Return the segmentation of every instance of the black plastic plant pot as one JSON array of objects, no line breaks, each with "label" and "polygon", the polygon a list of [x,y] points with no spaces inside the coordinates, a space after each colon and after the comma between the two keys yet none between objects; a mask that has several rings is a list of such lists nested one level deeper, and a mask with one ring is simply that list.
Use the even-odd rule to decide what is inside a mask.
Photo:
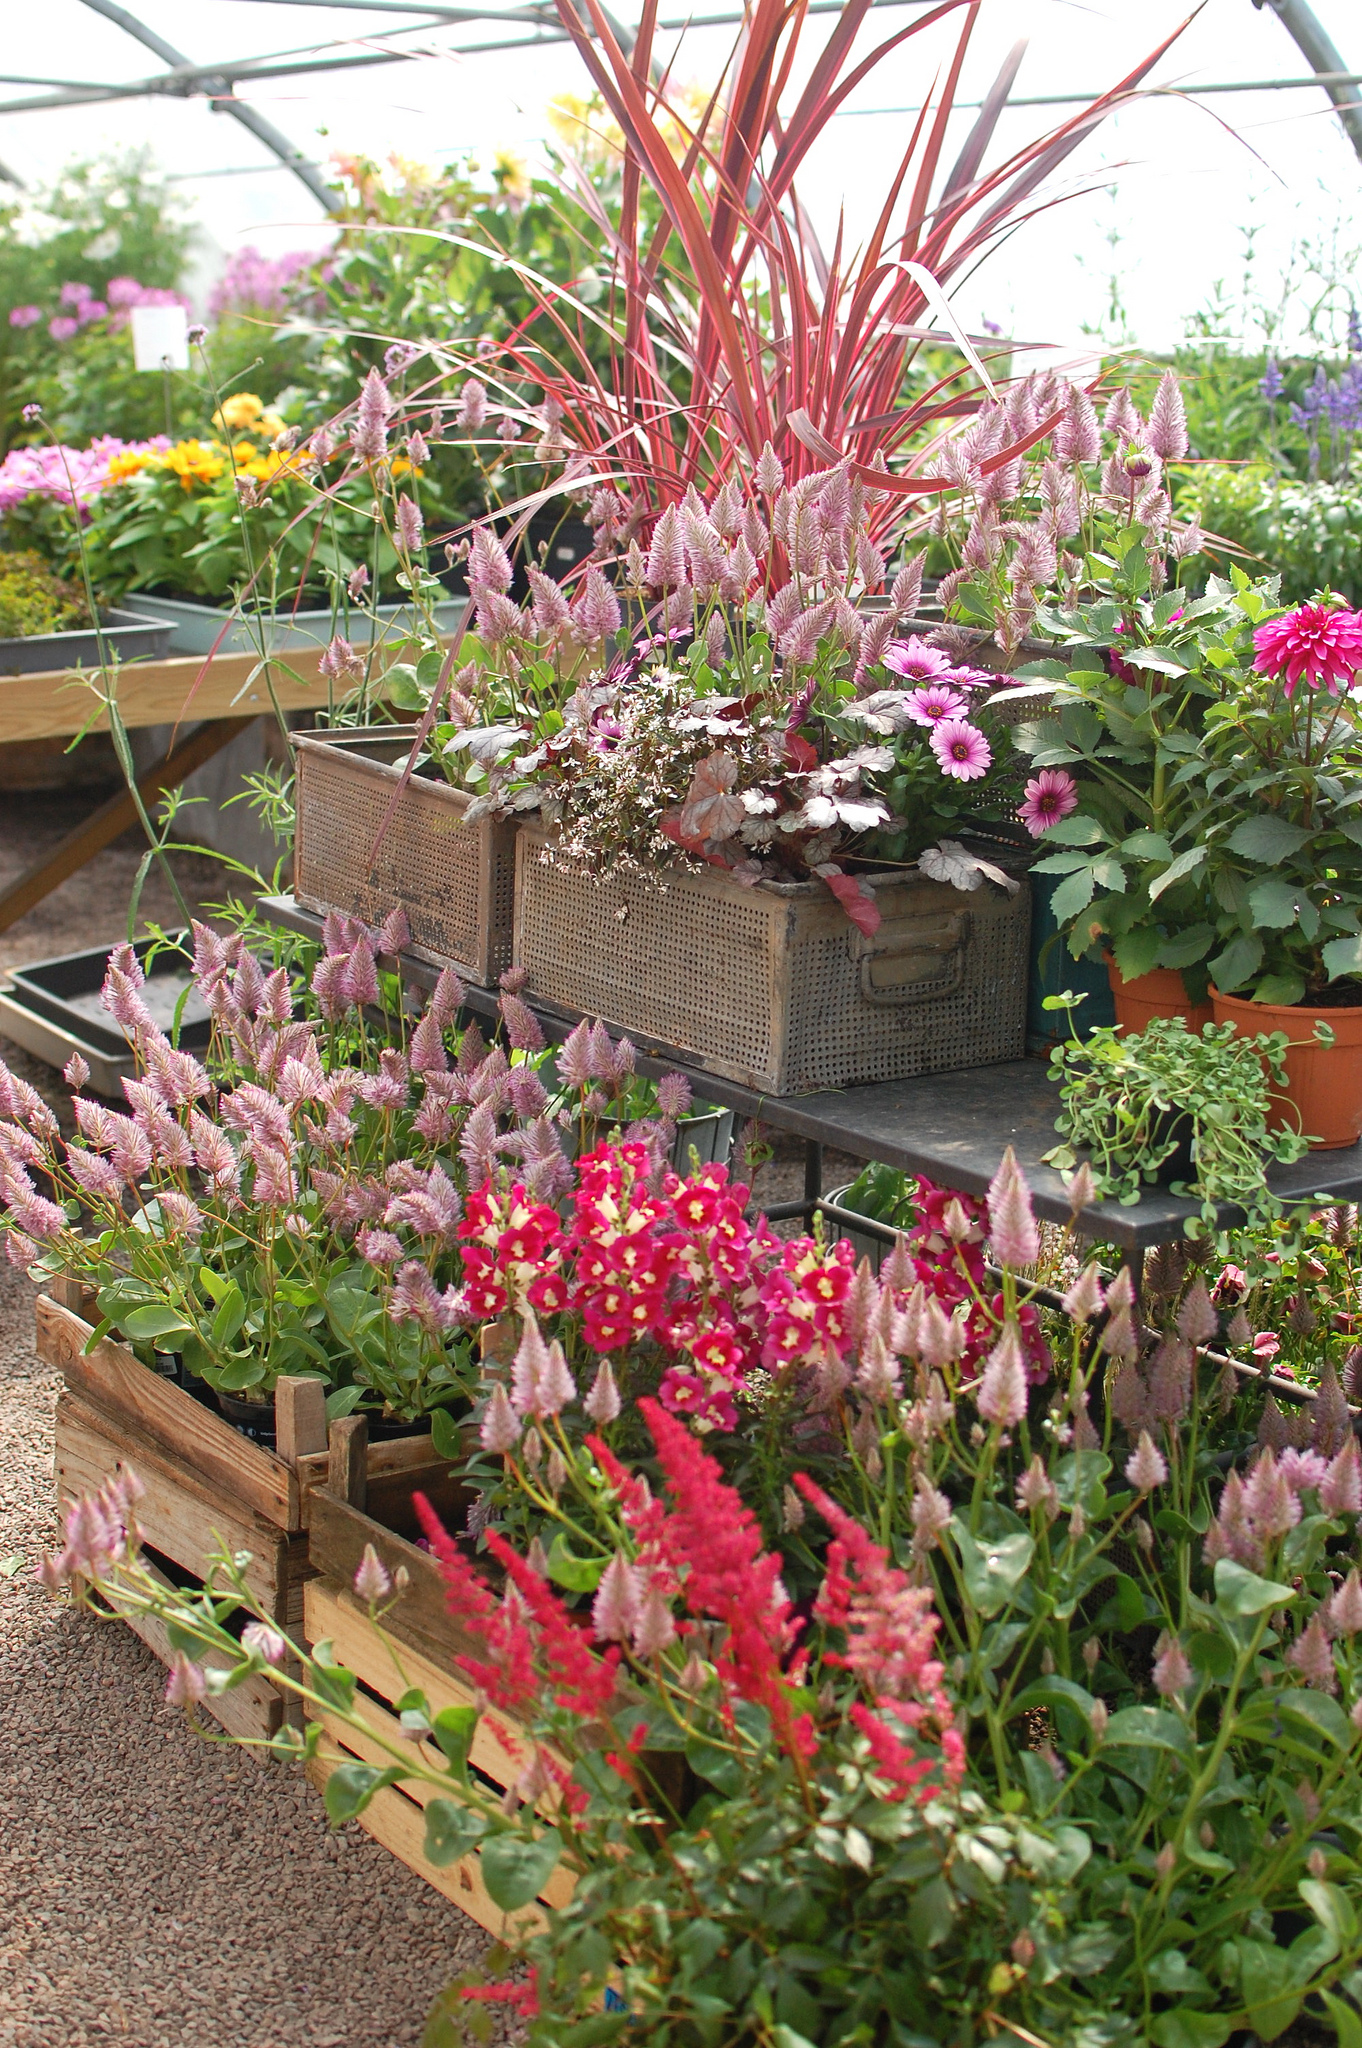
[{"label": "black plastic plant pot", "polygon": [[370,1442],[391,1441],[428,1435],[432,1429],[429,1416],[406,1421],[385,1417],[372,1411],[361,1410],[367,1421]]},{"label": "black plastic plant pot", "polygon": [[120,661],[161,658],[166,653],[173,629],[170,622],[133,611],[114,609],[100,614],[101,632],[85,629],[15,638],[0,638],[0,676],[63,672],[76,667],[97,667],[104,657],[99,644],[103,639],[105,653],[116,655]]},{"label": "black plastic plant pot", "polygon": [[272,1400],[254,1401],[219,1390],[216,1399],[223,1416],[241,1433],[253,1441],[271,1448],[276,1442],[275,1413]]}]

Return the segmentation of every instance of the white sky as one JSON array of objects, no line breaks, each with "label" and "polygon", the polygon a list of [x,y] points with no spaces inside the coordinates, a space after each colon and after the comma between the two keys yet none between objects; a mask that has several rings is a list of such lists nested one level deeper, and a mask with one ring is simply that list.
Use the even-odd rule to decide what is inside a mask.
[{"label": "white sky", "polygon": [[[1123,112],[1068,162],[1069,183],[1109,185],[1026,228],[958,296],[970,324],[986,315],[1028,338],[1072,347],[1104,308],[1113,229],[1132,331],[1147,346],[1168,344],[1217,279],[1238,280],[1245,227],[1258,229],[1259,268],[1270,293],[1295,241],[1342,234],[1343,248],[1362,243],[1362,167],[1318,89],[1156,100]],[[499,36],[499,27],[428,28],[409,40],[432,53],[416,61],[279,81],[253,90],[250,100],[307,153],[392,151],[434,163],[463,148],[534,154],[553,93],[584,88],[584,74],[571,46],[459,56],[456,46]],[[0,115],[0,160],[29,183],[53,174],[65,159],[119,142],[147,141],[193,197],[210,253],[250,242],[274,251],[324,240],[317,204],[239,125],[198,101],[158,100]],[[1014,96],[1096,90],[1113,82],[1186,19],[1194,0],[983,0],[959,97],[978,99],[1015,39],[1031,38]],[[918,105],[947,47],[949,24],[910,39],[865,82],[806,170],[801,195],[825,233],[844,207],[850,233],[862,232],[905,141],[910,117],[892,110]],[[400,26],[403,15],[247,0],[123,0],[140,18],[197,63],[299,48]],[[158,60],[78,0],[52,0],[29,10],[7,0],[0,63],[22,79],[131,80],[160,70]],[[1276,16],[1246,0],[1210,0],[1152,75],[1169,84],[1301,76],[1308,68]],[[1347,65],[1362,72],[1362,9],[1357,0],[1313,0]],[[688,32],[673,75],[709,81],[728,50],[731,29]],[[1063,108],[1020,108],[1005,115],[995,145],[1015,145],[1075,111]],[[916,5],[875,11],[864,47],[912,21]],[[814,16],[805,29],[810,50],[822,43],[830,17]],[[960,113],[947,150],[948,162],[973,115]],[[0,82],[0,100],[42,89]],[[246,175],[200,177],[233,167]],[[664,19],[684,10],[663,0]]]}]

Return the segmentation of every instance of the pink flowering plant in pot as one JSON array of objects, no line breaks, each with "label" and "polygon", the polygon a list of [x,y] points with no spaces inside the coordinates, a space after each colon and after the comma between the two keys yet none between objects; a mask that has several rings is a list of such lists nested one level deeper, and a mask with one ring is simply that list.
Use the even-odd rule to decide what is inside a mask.
[{"label": "pink flowering plant in pot", "polygon": [[[865,1318],[845,1352],[827,1346],[809,1394],[821,1433],[785,1473],[725,1470],[685,1418],[645,1398],[631,1451],[598,1383],[540,1348],[527,1315],[511,1382],[505,1480],[601,1565],[593,1586],[553,1590],[542,1550],[509,1540],[510,1512],[484,1532],[498,1582],[478,1570],[465,1542],[425,1516],[477,1702],[437,1717],[417,1690],[402,1696],[414,1742],[365,1728],[367,1762],[344,1761],[328,1782],[331,1814],[342,1823],[391,1782],[428,1793],[426,1855],[437,1865],[477,1851],[492,1898],[506,1910],[510,1975],[453,1985],[438,2010],[442,2041],[488,2001],[511,2002],[536,2042],[629,2039],[756,2044],[871,2038],[964,2048],[990,2031],[1064,2048],[1224,2046],[1238,2031],[1275,2041],[1299,2020],[1350,2048],[1362,1984],[1362,1583],[1356,1559],[1362,1468],[1347,1406],[1334,1383],[1289,1425],[1207,1347],[1221,1327],[1201,1273],[1184,1253],[1152,1270],[1141,1315],[1128,1274],[1077,1269],[1038,1360],[1021,1324],[1041,1243],[1024,1179],[1008,1157],[988,1193],[985,1228],[1001,1276],[996,1300],[971,1300],[988,1340],[971,1353],[903,1249],[864,1290]],[[283,1667],[235,1559],[214,1559],[205,1595],[177,1593],[141,1569],[127,1481],[74,1509],[50,1581],[80,1580],[109,1612],[154,1613],[176,1631],[172,1697],[186,1706],[254,1671],[359,1729],[354,1683],[326,1645]],[[507,1797],[492,1800],[465,1764],[480,1711],[519,1747],[524,1770]],[[376,1627],[402,1590],[368,1557],[355,1580]],[[518,1921],[560,1863],[577,1881],[569,1903]],[[969,1238],[970,1213],[942,1198],[939,1260]],[[271,1746],[305,1755],[325,1746],[316,1719]],[[591,1401],[590,1432],[566,1420]]]},{"label": "pink flowering plant in pot", "polygon": [[[468,563],[477,643],[492,659],[462,672],[446,703],[433,705],[427,746],[454,779],[475,792],[471,815],[538,808],[566,852],[605,866],[710,862],[746,882],[823,880],[869,930],[875,913],[857,871],[924,860],[924,871],[955,880],[942,840],[955,847],[961,887],[978,887],[980,870],[960,852],[954,834],[1011,816],[1021,790],[1011,755],[990,735],[989,676],[900,631],[919,601],[921,558],[890,577],[869,523],[875,493],[843,463],[790,484],[768,445],[749,478],[736,471],[706,502],[695,492],[657,517],[646,550],[630,532],[637,520],[622,500],[617,537],[623,558],[615,589],[592,567],[572,597],[533,569],[528,608],[510,603],[511,562],[490,532],[475,533]],[[621,604],[636,624],[629,640],[605,655],[623,625]]]}]

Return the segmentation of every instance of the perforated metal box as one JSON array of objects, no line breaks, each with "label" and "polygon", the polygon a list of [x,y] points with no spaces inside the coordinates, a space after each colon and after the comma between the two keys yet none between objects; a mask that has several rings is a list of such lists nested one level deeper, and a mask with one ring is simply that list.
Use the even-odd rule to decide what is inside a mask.
[{"label": "perforated metal box", "polygon": [[558,852],[541,827],[524,826],[516,850],[515,964],[529,969],[532,1000],[570,1017],[599,1017],[628,1033],[643,1051],[675,1056],[762,1092],[789,1095],[1001,1062],[1024,1054],[1030,893],[1024,873],[1015,897],[986,882],[972,893],[901,872],[867,876],[883,918],[873,938],[860,933],[820,883],[745,887],[721,871],[593,874],[588,864]]},{"label": "perforated metal box", "polygon": [[465,823],[469,794],[433,778],[414,774],[401,792],[385,831],[384,825],[415,737],[414,726],[295,733],[297,781],[294,893],[298,902],[315,911],[335,910],[377,925],[398,903],[405,909],[412,934],[411,951],[434,964],[451,965],[478,986],[493,986],[511,961],[515,827],[489,818]]}]

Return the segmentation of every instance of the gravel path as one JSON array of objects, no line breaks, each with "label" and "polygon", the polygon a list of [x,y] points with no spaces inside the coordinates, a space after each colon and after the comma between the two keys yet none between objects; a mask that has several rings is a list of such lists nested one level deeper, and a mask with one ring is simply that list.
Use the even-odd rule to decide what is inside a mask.
[{"label": "gravel path", "polygon": [[5,2048],[77,2048],[113,2040],[138,2048],[391,2048],[418,2042],[429,2003],[449,1976],[475,1959],[486,1943],[480,1930],[355,1827],[332,1836],[317,1798],[298,1770],[203,1740],[162,1699],[162,1668],[130,1631],[54,1604],[29,1576],[57,1532],[51,1497],[52,1416],[58,1377],[31,1352],[33,1287],[6,1267],[0,1289],[0,1774],[0,2043]]}]

